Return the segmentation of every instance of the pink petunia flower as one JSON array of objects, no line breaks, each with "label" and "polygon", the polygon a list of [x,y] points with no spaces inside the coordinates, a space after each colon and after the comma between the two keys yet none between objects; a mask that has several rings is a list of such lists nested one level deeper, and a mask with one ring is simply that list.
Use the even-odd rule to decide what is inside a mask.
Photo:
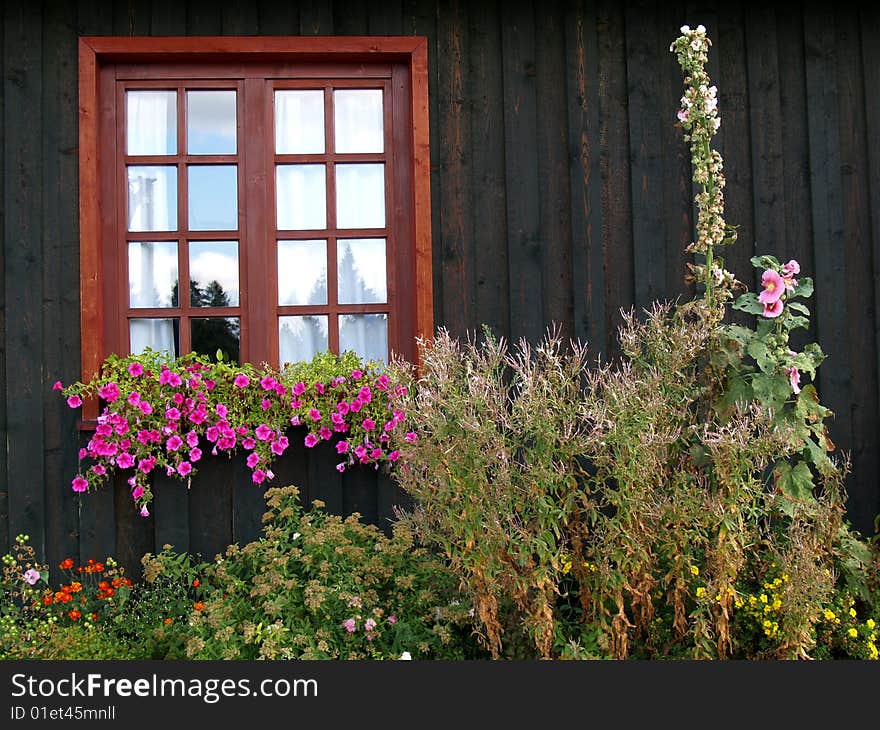
[{"label": "pink petunia flower", "polygon": [[267,410],[272,406],[272,401],[267,398],[265,398],[261,400],[261,406],[262,410],[266,411]]},{"label": "pink petunia flower", "polygon": [[765,305],[771,304],[779,300],[785,290],[785,283],[779,273],[772,269],[766,269],[762,276],[762,284],[763,290],[758,298],[760,302]]},{"label": "pink petunia flower", "polygon": [[197,446],[199,438],[197,433],[194,431],[189,431],[186,435],[186,441],[188,446],[192,448]]},{"label": "pink petunia flower", "polygon": [[138,404],[139,409],[143,415],[150,415],[153,411],[151,404],[147,401],[141,400]]},{"label": "pink petunia flower", "polygon": [[63,390],[63,385],[61,381],[59,380],[60,381],[56,381],[53,385],[53,391],[59,391]]},{"label": "pink petunia flower", "polygon": [[407,432],[404,437],[404,439],[406,442],[411,444],[416,442],[418,438],[417,434],[414,432]]},{"label": "pink petunia flower", "polygon": [[309,410],[309,416],[312,420],[316,422],[321,420],[321,414],[319,410],[313,408]]},{"label": "pink petunia flower", "polygon": [[215,407],[215,412],[221,419],[225,419],[228,414],[228,410],[226,406],[222,403],[218,403]]},{"label": "pink petunia flower", "polygon": [[772,302],[764,304],[764,309],[763,316],[769,318],[774,318],[779,316],[783,310],[783,305],[782,300],[778,299]]},{"label": "pink petunia flower", "polygon": [[318,437],[314,434],[310,433],[305,436],[304,442],[305,446],[309,448],[313,448],[319,441]]},{"label": "pink petunia flower", "polygon": [[246,388],[250,382],[249,378],[245,374],[240,374],[235,377],[233,384],[238,388],[242,389]]},{"label": "pink petunia flower", "polygon": [[346,466],[344,462],[341,462],[336,465],[336,470],[342,474],[345,470]]},{"label": "pink petunia flower", "polygon": [[247,457],[246,462],[247,466],[252,469],[258,464],[260,460],[260,456],[255,452],[253,452]]},{"label": "pink petunia flower", "polygon": [[76,492],[83,492],[87,491],[88,487],[88,481],[81,476],[76,476],[72,481],[72,490]]},{"label": "pink petunia flower", "polygon": [[196,462],[200,460],[202,456],[202,452],[200,448],[194,446],[189,452],[189,460],[192,462]]},{"label": "pink petunia flower", "polygon": [[315,389],[319,394],[323,395],[325,392],[325,387],[323,383],[319,382],[318,382],[316,383],[315,384]]},{"label": "pink petunia flower", "polygon": [[149,517],[150,513],[146,505],[142,505],[140,512],[140,516],[144,518]]},{"label": "pink petunia flower", "polygon": [[253,472],[252,477],[252,481],[257,484],[263,483],[267,477],[266,472],[260,469],[258,469]]},{"label": "pink petunia flower", "polygon": [[258,439],[262,441],[270,441],[273,435],[273,431],[265,424],[260,424],[255,430],[255,434]]},{"label": "pink petunia flower", "polygon": [[166,443],[166,448],[170,451],[177,451],[183,444],[183,440],[179,436],[175,434],[168,439]]},{"label": "pink petunia flower", "polygon": [[171,421],[176,421],[180,420],[181,416],[179,409],[175,407],[170,407],[165,412],[165,416],[166,420]]},{"label": "pink petunia flower", "polygon": [[338,454],[348,453],[349,448],[349,443],[344,440],[340,440],[336,445],[336,449]]},{"label": "pink petunia flower", "polygon": [[82,405],[82,400],[80,396],[76,395],[73,395],[67,398],[67,403],[69,407],[73,409],[77,408]]},{"label": "pink petunia flower", "polygon": [[262,388],[267,391],[275,389],[277,382],[273,377],[269,376],[265,376],[260,382]]},{"label": "pink petunia flower", "polygon": [[131,495],[134,500],[140,499],[144,492],[142,485],[137,485],[132,491]]},{"label": "pink petunia flower", "polygon": [[801,391],[799,386],[800,382],[800,375],[799,371],[797,367],[793,366],[789,368],[786,368],[785,372],[789,377],[790,384],[794,393],[798,395]]},{"label": "pink petunia flower", "polygon": [[102,476],[106,474],[106,467],[102,464],[96,464],[92,467],[91,471],[98,476]]},{"label": "pink petunia flower", "polygon": [[293,394],[298,396],[305,393],[306,387],[303,382],[298,382],[294,384],[292,390]]},{"label": "pink petunia flower", "polygon": [[356,379],[355,380],[359,379],[363,377],[363,373],[360,369],[356,369],[352,371],[351,375],[352,379]]},{"label": "pink petunia flower", "polygon": [[130,468],[134,465],[135,461],[135,457],[131,454],[127,452],[123,452],[118,455],[116,463],[118,467],[122,469],[126,469]]},{"label": "pink petunia flower", "polygon": [[288,448],[289,444],[287,437],[281,436],[271,444],[270,448],[273,453],[280,456]]},{"label": "pink petunia flower", "polygon": [[396,451],[396,450],[389,453],[388,456],[389,461],[394,462],[398,460],[400,455],[399,451]]},{"label": "pink petunia flower", "polygon": [[144,373],[144,369],[141,363],[137,362],[132,362],[127,369],[128,373],[133,377],[139,377]]},{"label": "pink petunia flower", "polygon": [[192,470],[192,465],[187,461],[183,461],[177,468],[177,472],[182,476],[188,475]]},{"label": "pink petunia flower", "polygon": [[241,443],[243,448],[247,450],[252,450],[256,447],[256,442],[253,438],[249,437],[243,439]]},{"label": "pink petunia flower", "polygon": [[333,432],[329,428],[323,427],[318,430],[318,436],[323,440],[329,440],[332,436]]}]

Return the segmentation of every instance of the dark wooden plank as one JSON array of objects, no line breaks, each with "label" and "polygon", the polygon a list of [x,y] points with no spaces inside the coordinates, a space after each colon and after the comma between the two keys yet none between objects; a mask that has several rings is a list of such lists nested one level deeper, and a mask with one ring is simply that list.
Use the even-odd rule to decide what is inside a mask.
[{"label": "dark wooden plank", "polygon": [[[77,495],[70,493],[77,505],[79,514],[79,558],[82,563],[90,558],[97,560],[116,555],[116,527],[114,484],[112,479],[108,479],[106,483],[99,488],[90,488],[89,492]],[[79,445],[83,447],[88,443],[91,433],[81,432]],[[55,568],[54,564],[49,568]],[[77,555],[72,556],[75,560]]]},{"label": "dark wooden plank", "polygon": [[542,252],[543,327],[556,327],[564,339],[573,337],[573,302],[571,202],[569,180],[569,162],[565,68],[565,13],[559,1],[535,6],[535,90],[537,125],[538,196],[540,225],[538,242]]},{"label": "dark wooden plank", "polygon": [[[776,26],[779,58],[786,61],[779,64],[779,83],[784,175],[783,183],[785,203],[786,257],[799,261],[804,275],[811,275],[815,270],[812,243],[813,237],[811,216],[806,213],[810,210],[810,168],[807,117],[803,27],[803,12],[801,8],[786,5],[778,9]],[[798,351],[807,342],[816,341],[816,321],[812,317],[808,331],[798,330],[792,341]]]},{"label": "dark wooden plank", "polygon": [[15,324],[6,333],[7,470],[4,478],[10,489],[8,499],[10,535],[28,534],[40,560],[46,556],[45,512],[46,492],[43,452],[44,439],[43,388],[37,369],[42,359],[43,329],[42,294],[42,156],[41,137],[43,128],[40,103],[42,94],[42,28],[39,5],[9,4],[4,9],[4,169],[13,172],[14,184],[5,185],[4,196],[5,293],[7,322]]},{"label": "dark wooden plank", "polygon": [[[118,474],[113,481],[113,485],[116,535],[116,547],[112,555],[125,569],[126,574],[135,579],[141,578],[141,559],[145,553],[157,551],[154,540],[155,529],[154,518],[148,507],[148,516],[142,516],[131,497],[126,474]],[[99,560],[104,560],[110,553],[94,557]]]},{"label": "dark wooden plank", "polygon": [[311,502],[310,492],[310,463],[312,451],[304,445],[304,438],[307,432],[304,427],[291,428],[287,433],[289,444],[287,451],[274,462],[272,469],[276,476],[271,485],[279,487],[292,486],[298,487],[300,494],[300,500],[303,506],[307,506]]},{"label": "dark wooden plank", "polygon": [[151,34],[155,36],[181,36],[186,34],[186,3],[179,0],[151,0]]},{"label": "dark wooden plank", "polygon": [[504,139],[500,131],[503,127],[503,108],[502,62],[499,2],[467,3],[468,19],[469,62],[463,82],[464,91],[470,105],[470,148],[467,153],[470,162],[466,171],[470,179],[469,221],[470,229],[466,232],[473,268],[472,276],[474,289],[472,327],[485,323],[497,336],[510,338],[509,279],[504,274],[508,270],[507,227],[505,200],[505,156]]},{"label": "dark wooden plank", "polygon": [[386,0],[382,2],[367,3],[368,13],[368,23],[369,35],[381,36],[386,35],[401,35],[403,31],[403,0]]},{"label": "dark wooden plank", "polygon": [[[718,39],[712,48],[719,61],[718,87],[719,91],[719,112],[723,122],[716,138],[717,146],[724,159],[725,189],[725,218],[727,223],[737,227],[738,238],[736,243],[724,250],[725,266],[753,290],[754,276],[750,259],[755,253],[754,240],[753,197],[749,107],[749,93],[747,81],[747,64],[743,8],[721,2],[718,11]],[[731,318],[742,323],[753,322],[753,317],[737,312]]]},{"label": "dark wooden plank", "polygon": [[877,475],[878,471],[878,435],[880,423],[876,406],[878,394],[875,360],[866,354],[876,352],[877,345],[872,321],[876,316],[873,288],[873,273],[867,264],[872,255],[868,176],[865,107],[865,94],[876,95],[877,89],[866,91],[862,74],[861,43],[858,14],[849,6],[837,6],[835,11],[837,74],[840,107],[839,124],[841,189],[846,315],[838,324],[849,350],[851,377],[847,397],[852,431],[850,444],[840,444],[850,451],[854,478],[848,484],[848,512],[854,526],[865,534],[873,533],[873,521],[878,515]]},{"label": "dark wooden plank", "polygon": [[605,255],[602,232],[603,224],[600,175],[599,114],[599,65],[596,4],[593,0],[576,0],[569,4],[565,23],[566,41],[566,77],[568,100],[568,147],[570,155],[569,181],[571,198],[573,329],[574,336],[589,343],[593,357],[598,359],[605,348],[606,341],[605,294]]},{"label": "dark wooden plank", "polygon": [[[0,297],[0,361],[3,365],[0,369],[0,443],[7,444],[7,404],[6,400],[7,380],[5,363],[7,351],[6,340],[6,295]],[[10,546],[7,465],[7,448],[0,448],[0,550],[5,551]],[[0,281],[5,281],[5,259],[6,255],[5,236],[5,204],[0,209]],[[5,33],[0,30],[0,78],[6,78]],[[0,169],[5,170],[5,126],[0,123]],[[5,85],[0,85],[0,119],[5,119]],[[0,200],[5,200],[6,175],[0,175]]]},{"label": "dark wooden plank", "polygon": [[[869,188],[870,197],[867,204],[870,211],[873,270],[872,275],[872,288],[874,299],[873,326],[876,348],[872,365],[875,375],[880,376],[880,317],[877,312],[877,304],[880,299],[880,94],[868,93],[865,99],[865,110]],[[862,67],[865,89],[880,90],[880,7],[874,4],[869,7],[863,6],[860,12]],[[880,515],[880,487],[876,473],[864,475],[864,479],[873,491],[875,499],[873,512]],[[880,413],[880,401],[873,408]]]},{"label": "dark wooden plank", "polygon": [[358,465],[350,468],[342,475],[342,496],[343,500],[342,515],[348,516],[356,512],[360,515],[362,522],[374,525],[378,523],[377,484],[377,473],[374,468]]},{"label": "dark wooden plank", "polygon": [[205,448],[205,455],[200,463],[199,478],[193,481],[189,497],[190,552],[201,555],[205,560],[212,560],[216,554],[224,552],[226,548],[232,541],[232,518],[233,470],[229,459],[225,452],[215,457]]},{"label": "dark wooden plank", "polygon": [[333,7],[333,23],[334,33],[338,35],[368,35],[367,5],[359,0],[334,0]]},{"label": "dark wooden plank", "polygon": [[606,270],[605,289],[605,329],[607,340],[603,349],[611,358],[619,353],[617,331],[621,322],[619,309],[631,307],[634,301],[633,281],[630,169],[630,156],[626,74],[625,33],[623,13],[621,8],[610,0],[601,0],[597,4],[597,25],[599,72],[599,121],[601,194],[603,223],[602,236]]},{"label": "dark wooden plank", "polygon": [[190,36],[207,35],[222,35],[222,18],[220,6],[213,0],[187,0],[187,17],[186,34]]},{"label": "dark wooden plank", "polygon": [[536,342],[543,335],[545,318],[543,309],[544,287],[542,280],[542,256],[548,254],[540,248],[540,209],[538,200],[537,117],[534,21],[531,3],[520,0],[506,4],[502,20],[502,58],[504,101],[504,134],[505,140],[509,294],[510,298],[510,336],[515,339],[523,337]]},{"label": "dark wooden plank", "polygon": [[222,3],[221,8],[221,27],[223,35],[256,35],[259,31],[258,7],[254,2],[242,3]]},{"label": "dark wooden plank", "polygon": [[113,34],[121,36],[127,36],[150,35],[152,11],[151,4],[152,0],[129,0],[125,2],[118,2],[112,3],[112,10],[108,11],[105,4],[105,12],[112,12],[113,24]]},{"label": "dark wooden plank", "polygon": [[334,34],[333,17],[333,3],[328,0],[300,0],[300,35],[328,36]]},{"label": "dark wooden plank", "polygon": [[440,101],[438,106],[440,182],[440,234],[442,250],[441,266],[442,292],[442,322],[455,337],[466,337],[468,328],[473,330],[473,248],[470,239],[472,227],[471,222],[469,155],[471,135],[469,110],[464,88],[468,50],[467,26],[464,5],[456,0],[438,18],[437,35],[438,53],[445,61],[440,65],[437,91]]},{"label": "dark wooden plank", "polygon": [[[185,552],[190,550],[190,519],[189,488],[187,484],[178,479],[159,474],[152,479],[153,501],[152,510],[153,516],[155,549],[159,550],[168,543],[177,551]],[[193,478],[194,482],[202,479],[198,470]]]},{"label": "dark wooden plank", "polygon": [[244,453],[240,451],[235,455],[227,467],[232,473],[233,492],[232,497],[232,542],[242,546],[259,538],[262,531],[262,516],[266,510],[265,491],[269,486],[286,486],[279,480],[280,460],[274,463],[271,468],[276,478],[261,485],[253,483],[251,476],[252,472],[246,465]]},{"label": "dark wooden plank", "polygon": [[625,20],[626,69],[628,98],[631,181],[631,203],[633,246],[634,301],[637,310],[646,309],[665,292],[665,280],[667,245],[662,205],[663,191],[662,126],[672,123],[660,115],[660,95],[665,91],[660,81],[661,64],[657,63],[658,49],[658,16],[654,5],[646,1],[627,5]]},{"label": "dark wooden plank", "polygon": [[845,322],[847,314],[846,295],[841,295],[846,289],[845,249],[842,208],[840,133],[840,108],[834,14],[830,7],[811,6],[805,13],[804,25],[806,64],[806,83],[809,135],[814,258],[816,290],[813,309],[819,341],[828,358],[818,373],[818,391],[823,403],[834,411],[835,417],[830,425],[831,439],[843,449],[852,447],[852,420],[849,411],[849,392],[852,386],[851,367]]},{"label": "dark wooden plank", "polygon": [[260,0],[257,4],[259,31],[259,35],[299,35],[299,12],[297,2],[278,2],[278,0]]},{"label": "dark wooden plank", "polygon": [[343,503],[342,474],[335,469],[340,460],[335,449],[325,444],[311,449],[309,461],[309,504],[316,499],[324,502],[326,511],[331,514],[342,515],[344,507]]},{"label": "dark wooden plank", "polygon": [[79,378],[79,286],[77,224],[77,190],[72,181],[77,180],[77,72],[76,7],[68,2],[44,3],[42,113],[46,123],[42,137],[43,186],[42,215],[43,222],[42,313],[44,323],[42,360],[45,364],[42,377],[46,498],[46,555],[50,566],[78,552],[78,505],[67,485],[77,470],[78,414],[69,408],[59,394],[52,391],[52,385],[57,379],[68,385]]}]

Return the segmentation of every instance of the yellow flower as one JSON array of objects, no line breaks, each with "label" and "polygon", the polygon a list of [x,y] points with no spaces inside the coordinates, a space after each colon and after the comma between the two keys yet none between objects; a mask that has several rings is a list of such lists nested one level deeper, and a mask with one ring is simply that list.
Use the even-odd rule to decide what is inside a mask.
[{"label": "yellow flower", "polygon": [[787,582],[789,579],[789,577],[787,573],[782,573],[781,578],[783,582]]},{"label": "yellow flower", "polygon": [[869,659],[873,660],[877,660],[880,653],[877,648],[873,643],[868,643],[867,648],[868,646]]},{"label": "yellow flower", "polygon": [[850,616],[854,618],[857,616],[856,612],[854,608],[850,608],[849,611]]},{"label": "yellow flower", "polygon": [[699,586],[696,590],[696,595],[699,599],[700,598],[704,597],[706,593],[705,587]]},{"label": "yellow flower", "polygon": [[832,611],[828,609],[827,608],[824,612],[824,617],[826,621],[832,621],[836,618],[836,614]]},{"label": "yellow flower", "polygon": [[855,638],[858,636],[858,631],[854,628],[850,628],[847,633],[850,637]]},{"label": "yellow flower", "polygon": [[766,604],[768,602],[768,598],[766,594],[762,593],[760,596],[760,600],[761,602]]},{"label": "yellow flower", "polygon": [[874,620],[869,618],[866,622],[866,626],[870,629],[874,629],[875,627],[875,622]]},{"label": "yellow flower", "polygon": [[693,576],[698,576],[699,574],[699,568],[696,566],[691,565],[693,566],[690,566],[690,571]]}]

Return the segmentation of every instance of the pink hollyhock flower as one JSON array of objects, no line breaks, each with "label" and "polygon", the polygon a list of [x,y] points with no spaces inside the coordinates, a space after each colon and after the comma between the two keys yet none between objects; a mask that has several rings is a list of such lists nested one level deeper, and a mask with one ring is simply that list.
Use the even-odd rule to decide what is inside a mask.
[{"label": "pink hollyhock flower", "polygon": [[192,462],[196,462],[200,460],[202,456],[202,452],[200,448],[194,446],[189,452],[189,460]]},{"label": "pink hollyhock flower", "polygon": [[144,518],[149,517],[150,513],[146,505],[144,505],[143,507],[142,505],[140,512],[140,516]]},{"label": "pink hollyhock flower", "polygon": [[271,376],[265,376],[260,382],[261,387],[266,391],[273,390],[278,382]]},{"label": "pink hollyhock flower", "polygon": [[785,276],[792,276],[800,273],[800,265],[796,260],[792,259],[781,267],[782,275]]},{"label": "pink hollyhock flower", "polygon": [[305,446],[309,448],[313,448],[319,441],[318,437],[314,434],[310,433],[305,436],[304,442]]},{"label": "pink hollyhock flower", "polygon": [[313,408],[309,410],[309,416],[312,420],[316,422],[321,420],[321,414],[319,410]]},{"label": "pink hollyhock flower", "polygon": [[249,385],[250,381],[246,375],[242,374],[238,374],[235,378],[233,382],[234,386],[243,389]]},{"label": "pink hollyhock flower", "polygon": [[32,568],[26,571],[23,575],[23,580],[31,586],[35,584],[39,581],[40,577],[39,572]]},{"label": "pink hollyhock flower", "polygon": [[73,395],[67,398],[67,403],[69,407],[73,409],[78,407],[82,405],[82,400],[80,396],[76,395]]},{"label": "pink hollyhock flower", "polygon": [[339,454],[347,453],[349,449],[349,443],[343,439],[336,444],[336,449]]},{"label": "pink hollyhock flower", "polygon": [[134,500],[140,499],[144,492],[143,486],[139,485],[132,490],[131,495]]},{"label": "pink hollyhock flower", "polygon": [[266,472],[260,469],[258,469],[253,472],[252,477],[252,481],[257,484],[263,483],[267,477]]},{"label": "pink hollyhock flower", "polygon": [[760,302],[765,305],[771,304],[779,300],[785,290],[785,283],[779,273],[772,269],[766,269],[762,276],[762,284],[763,290],[758,298]]},{"label": "pink hollyhock flower", "polygon": [[306,385],[302,382],[298,382],[294,384],[292,390],[293,394],[298,396],[304,394],[306,390]]},{"label": "pink hollyhock flower", "polygon": [[418,438],[417,434],[414,432],[406,432],[404,439],[406,442],[411,444],[416,442]]},{"label": "pink hollyhock flower", "polygon": [[117,458],[117,466],[122,469],[127,469],[132,467],[135,463],[135,459],[133,455],[127,452],[121,452]]},{"label": "pink hollyhock flower", "polygon": [[273,431],[265,424],[260,424],[255,430],[255,434],[258,439],[262,441],[267,441],[271,439],[273,435]]},{"label": "pink hollyhock flower", "polygon": [[767,318],[774,318],[779,316],[783,310],[783,304],[781,300],[778,299],[773,302],[764,304],[764,309],[763,316]]},{"label": "pink hollyhock flower", "polygon": [[170,451],[176,451],[183,445],[183,440],[179,436],[175,434],[168,439],[166,443],[166,448]]},{"label": "pink hollyhock flower", "polygon": [[182,461],[177,468],[177,471],[181,476],[185,476],[191,473],[192,469],[192,465],[187,461]]},{"label": "pink hollyhock flower", "polygon": [[127,369],[128,373],[133,377],[139,377],[144,373],[144,369],[141,363],[137,362],[133,362],[129,364]]},{"label": "pink hollyhock flower", "polygon": [[349,618],[342,623],[342,626],[345,628],[347,632],[352,633],[356,632],[356,624],[355,619]]},{"label": "pink hollyhock flower", "polygon": [[88,487],[88,481],[81,476],[76,476],[72,481],[72,490],[76,492],[83,492],[87,491]]},{"label": "pink hollyhock flower", "polygon": [[53,385],[53,391],[59,391],[63,390],[63,385],[61,381],[59,380],[60,381],[56,381]]},{"label": "pink hollyhock flower", "polygon": [[786,368],[785,372],[789,377],[790,384],[794,393],[797,394],[801,392],[799,385],[800,381],[800,375],[799,371],[797,367],[791,366],[793,367]]}]

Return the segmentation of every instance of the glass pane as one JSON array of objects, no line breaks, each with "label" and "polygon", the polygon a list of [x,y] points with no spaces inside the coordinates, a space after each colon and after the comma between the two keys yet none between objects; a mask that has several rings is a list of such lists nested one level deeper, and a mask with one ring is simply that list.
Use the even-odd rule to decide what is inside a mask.
[{"label": "glass pane", "polygon": [[292,363],[302,361],[309,361],[317,354],[328,350],[328,317],[324,315],[310,315],[308,316],[287,316],[279,317],[279,360],[282,365],[287,362]]},{"label": "glass pane", "polygon": [[385,224],[385,205],[384,164],[337,164],[336,169],[337,211],[337,227],[342,228],[383,228]]},{"label": "glass pane", "polygon": [[379,89],[334,90],[335,151],[341,153],[380,153],[384,151],[383,119],[383,92]]},{"label": "glass pane", "polygon": [[327,257],[326,240],[278,241],[278,305],[318,305],[327,304]]},{"label": "glass pane", "polygon": [[386,275],[386,240],[382,239],[341,239],[337,241],[338,295],[338,302],[346,304],[383,303],[387,300]]},{"label": "glass pane", "polygon": [[177,241],[152,242],[130,241],[128,247],[129,305],[133,308],[160,307],[178,307],[178,266]]},{"label": "glass pane", "polygon": [[239,305],[239,274],[238,245],[237,241],[189,241],[190,301],[192,307],[222,307]]},{"label": "glass pane", "polygon": [[128,231],[172,231],[177,229],[177,166],[129,166],[127,170],[128,184]]},{"label": "glass pane", "polygon": [[140,354],[148,347],[155,351],[165,351],[174,357],[179,357],[179,322],[178,318],[148,319],[130,319],[130,354]]},{"label": "glass pane", "polygon": [[188,91],[186,95],[187,101],[187,147],[189,154],[235,154],[237,141],[236,126],[236,92],[232,90],[207,90],[205,91]]},{"label": "glass pane", "polygon": [[198,165],[188,167],[188,222],[189,230],[238,230],[237,165]]},{"label": "glass pane", "polygon": [[126,91],[126,149],[128,155],[175,155],[177,151],[177,128],[176,91]]},{"label": "glass pane", "polygon": [[326,225],[326,187],[325,166],[321,164],[309,165],[278,165],[276,177],[277,183],[276,199],[277,203],[277,229],[282,230],[309,230],[324,229]]},{"label": "glass pane", "polygon": [[387,314],[348,314],[339,316],[339,344],[341,352],[352,350],[366,360],[375,360],[388,361]]},{"label": "glass pane", "polygon": [[190,320],[191,326],[191,345],[192,351],[214,358],[218,350],[222,351],[224,361],[240,363],[240,322],[238,317],[212,317],[210,318],[194,318]]},{"label": "glass pane", "polygon": [[318,154],[325,152],[324,127],[324,92],[320,90],[280,90],[275,92],[275,137],[277,154]]}]

